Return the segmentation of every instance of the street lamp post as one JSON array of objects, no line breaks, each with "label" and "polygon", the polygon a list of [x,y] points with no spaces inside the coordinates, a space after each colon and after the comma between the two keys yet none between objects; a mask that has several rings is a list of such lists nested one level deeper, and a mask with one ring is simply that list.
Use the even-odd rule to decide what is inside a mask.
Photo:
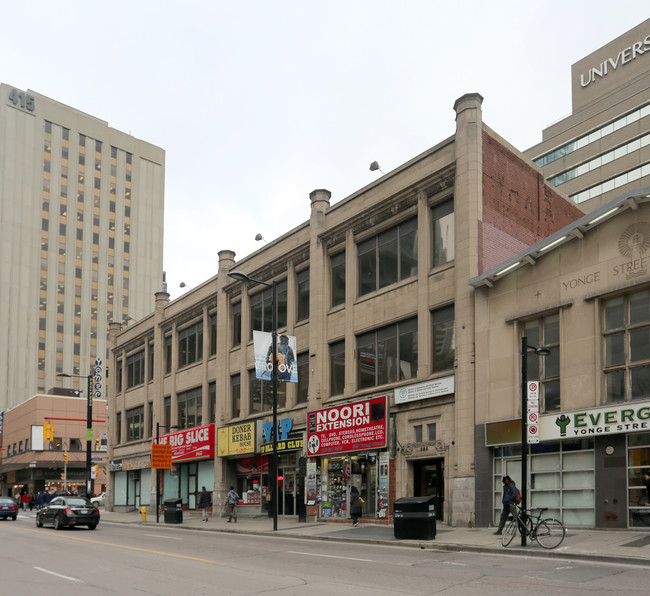
[{"label": "street lamp post", "polygon": [[[156,473],[156,523],[159,523],[160,511],[160,474],[161,470],[157,468]],[[156,444],[159,444],[159,432],[161,428],[168,430],[181,428],[179,426],[175,425],[168,426],[162,425],[158,422],[156,422]]]},{"label": "street lamp post", "polygon": [[278,366],[277,359],[277,320],[276,305],[277,285],[275,281],[269,283],[251,278],[242,271],[235,270],[228,273],[229,277],[239,281],[252,283],[266,286],[272,288],[272,352],[273,356],[272,361],[272,460],[270,477],[271,499],[273,523],[273,530],[277,532],[278,512],[278,462],[277,439]]},{"label": "street lamp post", "polygon": [[[527,371],[527,360],[529,350],[539,356],[546,356],[550,354],[550,349],[543,347],[528,346],[527,337],[523,335],[521,347],[522,380],[521,391],[521,472],[522,476],[521,483],[521,506],[524,513],[527,508],[528,470],[528,448],[527,415],[528,404],[527,403],[528,386]],[[527,536],[521,527],[521,546],[526,546],[527,542]]]},{"label": "street lamp post", "polygon": [[87,379],[87,393],[86,397],[87,403],[86,455],[85,477],[86,489],[86,495],[89,500],[92,496],[91,484],[92,482],[91,475],[91,460],[92,438],[92,412],[93,384],[94,374],[86,375],[76,375],[64,373],[58,373],[56,377],[75,378],[83,378]]}]

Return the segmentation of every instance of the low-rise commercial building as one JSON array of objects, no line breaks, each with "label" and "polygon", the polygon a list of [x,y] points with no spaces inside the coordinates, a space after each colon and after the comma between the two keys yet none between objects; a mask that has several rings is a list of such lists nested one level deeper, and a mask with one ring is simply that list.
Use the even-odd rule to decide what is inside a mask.
[{"label": "low-rise commercial building", "polygon": [[[24,493],[34,495],[43,490],[55,491],[59,493],[66,491],[85,494],[87,433],[87,401],[69,390],[68,395],[38,394],[2,414],[2,457],[0,461],[1,494],[16,497]],[[107,438],[108,422],[107,403],[105,399],[94,399],[92,453],[93,493],[98,494],[106,489]]]},{"label": "low-rise commercial building", "polygon": [[[297,382],[278,383],[279,514],[295,514],[307,502],[307,514],[327,518],[348,518],[350,488],[356,485],[365,500],[363,518],[381,520],[390,517],[395,497],[434,495],[438,517],[453,524],[475,524],[474,404],[475,368],[473,278],[580,217],[583,213],[544,182],[539,170],[483,123],[480,94],[468,94],[455,101],[456,133],[348,197],[332,204],[329,190],[312,191],[310,219],[237,263],[233,251],[220,250],[217,275],[170,303],[167,292],[156,293],[156,311],[123,330],[117,322],[111,326],[109,467],[110,507],[132,508],[155,503],[158,485],[161,499],[179,498],[192,510],[203,485],[212,490],[218,507],[230,485],[236,485],[244,505],[266,511],[269,492],[268,456],[271,434],[272,382],[257,377],[254,331],[271,332],[275,305],[279,335],[294,339]],[[173,467],[158,478],[151,468],[151,445],[157,435],[172,446]],[[235,269],[258,281],[248,284],[228,277]]]}]

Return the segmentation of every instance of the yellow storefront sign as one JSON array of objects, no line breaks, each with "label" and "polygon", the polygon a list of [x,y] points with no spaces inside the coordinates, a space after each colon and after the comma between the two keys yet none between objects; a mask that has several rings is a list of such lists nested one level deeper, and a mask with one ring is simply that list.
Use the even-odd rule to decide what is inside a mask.
[{"label": "yellow storefront sign", "polygon": [[256,446],[256,426],[255,422],[246,422],[240,424],[224,427],[218,429],[217,448],[217,453],[219,457],[223,457],[237,455],[254,454]]}]

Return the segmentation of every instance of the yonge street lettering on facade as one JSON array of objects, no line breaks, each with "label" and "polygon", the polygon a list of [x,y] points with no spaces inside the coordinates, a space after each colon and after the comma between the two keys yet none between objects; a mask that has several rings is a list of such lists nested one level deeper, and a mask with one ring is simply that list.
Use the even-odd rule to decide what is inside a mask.
[{"label": "yonge street lettering on facade", "polygon": [[647,430],[650,429],[650,402],[646,401],[592,409],[558,414],[549,414],[540,416],[540,430],[541,440],[549,440],[579,437],[593,435],[605,435]]}]

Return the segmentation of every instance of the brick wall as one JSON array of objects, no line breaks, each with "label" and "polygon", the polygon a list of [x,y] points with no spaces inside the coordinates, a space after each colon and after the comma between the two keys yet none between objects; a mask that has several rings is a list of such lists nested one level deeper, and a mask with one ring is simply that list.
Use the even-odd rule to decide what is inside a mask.
[{"label": "brick wall", "polygon": [[483,199],[482,220],[479,224],[479,273],[483,273],[574,221],[584,214],[575,204],[564,198],[551,187],[545,183],[541,174],[534,166],[484,131],[483,136]]}]

